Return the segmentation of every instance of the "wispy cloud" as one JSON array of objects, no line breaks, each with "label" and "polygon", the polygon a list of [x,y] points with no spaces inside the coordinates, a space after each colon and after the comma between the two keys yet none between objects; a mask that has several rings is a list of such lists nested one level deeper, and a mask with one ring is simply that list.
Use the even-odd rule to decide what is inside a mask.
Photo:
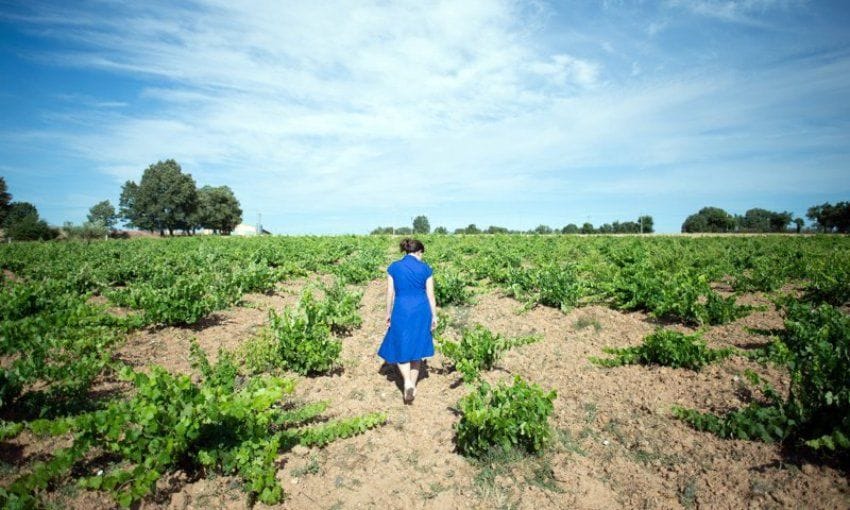
[{"label": "wispy cloud", "polygon": [[683,8],[697,15],[704,16],[727,22],[758,26],[765,26],[768,24],[761,17],[772,10],[786,10],[791,8],[803,6],[806,2],[805,0],[668,0],[667,5],[671,7]]}]

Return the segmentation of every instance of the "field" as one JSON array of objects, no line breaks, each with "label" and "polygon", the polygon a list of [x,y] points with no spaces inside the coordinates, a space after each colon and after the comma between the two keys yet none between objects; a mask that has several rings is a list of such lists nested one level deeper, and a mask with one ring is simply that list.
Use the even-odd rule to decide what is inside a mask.
[{"label": "field", "polygon": [[[375,355],[385,329],[385,266],[397,257],[398,238],[383,236],[140,239],[86,243],[19,243],[0,246],[0,419],[0,501],[10,508],[247,508],[849,508],[850,428],[850,238],[839,236],[647,236],[424,236],[426,261],[434,267],[439,308],[438,354],[426,364],[414,405],[403,405],[398,374]],[[515,383],[501,410],[473,409],[473,396]],[[515,378],[531,384],[520,399]],[[509,415],[524,400],[535,404]]]}]

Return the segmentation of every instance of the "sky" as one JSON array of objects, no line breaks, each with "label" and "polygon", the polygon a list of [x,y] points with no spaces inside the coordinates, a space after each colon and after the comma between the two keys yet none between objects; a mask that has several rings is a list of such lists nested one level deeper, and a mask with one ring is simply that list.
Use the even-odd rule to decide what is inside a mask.
[{"label": "sky", "polygon": [[484,0],[299,2],[218,0],[121,2],[109,0],[58,2],[0,0],[0,172],[15,200],[32,202],[49,223],[83,222],[90,206],[107,199],[117,206],[123,182],[139,179],[147,166],[171,157],[200,185],[230,186],[242,205],[244,221],[280,234],[366,233],[378,226],[408,226],[415,215],[426,214],[432,227],[502,226],[514,229],[634,220],[641,214],[652,215],[658,232],[678,232],[686,216],[711,205],[739,215],[754,206],[803,216],[810,205],[850,200],[850,2],[805,0],[513,1]]}]

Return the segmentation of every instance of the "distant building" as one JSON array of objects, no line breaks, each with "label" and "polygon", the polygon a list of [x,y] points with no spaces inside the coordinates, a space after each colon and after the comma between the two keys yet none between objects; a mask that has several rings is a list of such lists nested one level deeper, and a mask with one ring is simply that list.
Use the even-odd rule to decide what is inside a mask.
[{"label": "distant building", "polygon": [[[230,235],[237,236],[254,236],[258,235],[258,230],[256,226],[242,223],[236,226]],[[265,235],[270,235],[271,233],[266,230],[261,228],[260,234]]]}]

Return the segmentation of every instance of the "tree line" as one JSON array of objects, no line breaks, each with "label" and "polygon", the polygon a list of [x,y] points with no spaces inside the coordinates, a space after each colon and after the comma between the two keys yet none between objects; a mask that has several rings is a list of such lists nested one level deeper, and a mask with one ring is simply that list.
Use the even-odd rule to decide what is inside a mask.
[{"label": "tree line", "polygon": [[144,172],[139,182],[128,180],[123,184],[119,204],[119,215],[130,226],[164,235],[166,231],[171,235],[178,230],[187,233],[193,233],[200,228],[212,230],[216,234],[228,234],[242,221],[242,211],[239,203],[229,186],[204,186],[198,189],[191,174],[183,173],[179,164],[173,158],[150,165]]},{"label": "tree line", "polygon": [[13,202],[4,178],[0,176],[0,223],[4,237],[14,240],[48,240],[56,238],[63,234],[67,237],[90,239],[116,235],[115,228],[119,220],[124,220],[128,226],[159,233],[173,235],[176,230],[194,234],[197,229],[208,229],[217,234],[228,234],[242,221],[242,211],[239,203],[229,186],[205,186],[198,188],[191,174],[184,173],[178,163],[172,159],[151,164],[144,172],[138,184],[128,180],[122,187],[118,211],[108,200],[101,201],[90,208],[87,220],[79,226],[67,221],[61,229],[49,226],[39,215],[35,206],[27,202]]},{"label": "tree line", "polygon": [[[652,216],[644,215],[633,221],[606,223],[595,229],[592,223],[586,222],[581,226],[571,223],[559,229],[542,224],[530,230],[515,230],[504,227],[492,225],[483,230],[474,224],[454,229],[453,234],[538,234],[542,235],[557,234],[643,234],[654,233],[654,221]],[[373,235],[404,235],[427,234],[431,233],[430,224],[426,216],[421,215],[414,218],[411,226],[395,227],[391,226],[374,228],[369,234]],[[448,234],[449,230],[444,227],[440,226],[434,229],[433,234]]]},{"label": "tree line", "polygon": [[[694,214],[688,216],[682,225],[681,231],[685,233],[783,233],[789,231],[789,227],[793,222],[796,233],[801,233],[805,224],[802,218],[795,218],[791,212],[785,211],[779,212],[758,208],[748,209],[744,215],[733,215],[721,208],[715,207],[704,207]],[[834,205],[827,203],[809,208],[806,215],[813,223],[814,230],[823,233],[850,233],[850,202],[839,202]]]}]

